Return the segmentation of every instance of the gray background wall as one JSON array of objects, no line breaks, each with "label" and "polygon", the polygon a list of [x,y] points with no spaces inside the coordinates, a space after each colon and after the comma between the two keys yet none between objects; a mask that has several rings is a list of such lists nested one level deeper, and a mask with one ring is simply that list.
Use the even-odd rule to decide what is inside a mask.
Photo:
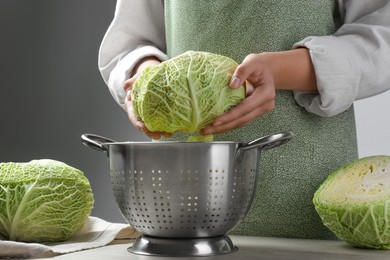
[{"label": "gray background wall", "polygon": [[[115,5],[115,0],[0,0],[0,162],[15,161],[28,161],[33,159],[48,158],[59,160],[82,170],[90,180],[95,196],[95,207],[92,214],[112,222],[124,222],[117,209],[111,190],[106,155],[95,151],[82,145],[80,141],[80,135],[89,132],[96,133],[119,140],[147,140],[142,134],[133,130],[124,112],[112,99],[99,73],[97,66],[98,49],[103,36],[113,17]],[[390,154],[390,122],[388,113],[390,109],[390,92],[356,103],[357,124],[360,156],[366,156],[374,154]]]}]

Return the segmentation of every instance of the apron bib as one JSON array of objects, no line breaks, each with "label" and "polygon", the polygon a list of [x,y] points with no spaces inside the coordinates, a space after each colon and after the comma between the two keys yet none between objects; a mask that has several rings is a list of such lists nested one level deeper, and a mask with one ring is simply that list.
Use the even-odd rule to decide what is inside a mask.
[{"label": "apron bib", "polygon": [[[291,91],[277,90],[274,110],[245,127],[214,136],[214,140],[248,142],[269,134],[289,130],[295,134],[295,138],[285,145],[261,153],[259,173],[255,197],[247,216],[230,234],[240,235],[322,239],[336,239],[335,235],[323,225],[313,206],[312,197],[319,186],[329,174],[343,165],[358,158],[355,123],[353,107],[335,117],[325,118],[309,113],[295,102]],[[239,63],[250,53],[287,50],[296,42],[308,36],[332,34],[339,26],[336,0],[288,0],[284,1],[270,0],[247,0],[243,1],[231,0],[165,0],[167,52],[169,56],[174,57],[189,50],[213,52],[233,58]],[[187,136],[182,134],[175,134],[170,140],[186,140]]]}]

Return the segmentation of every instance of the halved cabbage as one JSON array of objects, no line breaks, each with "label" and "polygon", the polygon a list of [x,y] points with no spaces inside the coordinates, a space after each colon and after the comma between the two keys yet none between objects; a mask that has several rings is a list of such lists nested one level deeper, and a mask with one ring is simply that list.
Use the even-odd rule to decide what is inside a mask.
[{"label": "halved cabbage", "polygon": [[390,249],[390,156],[383,156],[379,155],[362,158],[346,165],[331,174],[315,193],[313,200],[314,205],[324,224],[340,238],[354,246],[360,247],[382,249]]}]

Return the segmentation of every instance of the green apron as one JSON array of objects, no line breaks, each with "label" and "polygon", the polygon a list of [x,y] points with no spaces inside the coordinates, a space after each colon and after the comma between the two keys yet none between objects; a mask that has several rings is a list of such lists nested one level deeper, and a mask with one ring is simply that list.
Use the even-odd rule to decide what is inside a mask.
[{"label": "green apron", "polygon": [[[296,103],[291,91],[277,91],[275,109],[247,126],[224,134],[216,135],[214,140],[251,141],[262,136],[290,129],[296,137],[285,145],[261,153],[260,167],[256,193],[251,209],[245,219],[233,230],[232,234],[259,236],[325,239],[333,239],[337,238],[322,223],[313,206],[312,199],[314,192],[331,172],[358,157],[355,125],[353,108],[331,118],[324,118],[308,112]],[[308,36],[332,34],[339,26],[337,1],[331,0],[242,0],[165,0],[167,49],[170,58],[189,50],[213,52],[228,56],[240,63],[248,54],[269,51],[288,50],[296,42]],[[174,135],[174,139],[185,140],[185,135]]]}]

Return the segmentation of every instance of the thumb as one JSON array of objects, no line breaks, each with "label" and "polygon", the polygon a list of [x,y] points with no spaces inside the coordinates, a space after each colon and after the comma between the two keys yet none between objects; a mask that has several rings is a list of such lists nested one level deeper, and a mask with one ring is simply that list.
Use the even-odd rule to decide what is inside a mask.
[{"label": "thumb", "polygon": [[238,88],[242,85],[244,84],[244,83],[253,72],[254,70],[254,66],[252,66],[252,62],[253,63],[250,59],[246,58],[240,65],[238,65],[231,79],[230,83],[230,87],[233,88]]},{"label": "thumb", "polygon": [[136,73],[136,74],[132,76],[132,77],[128,79],[124,82],[122,88],[123,86],[123,88],[127,93],[127,91],[132,89],[133,85],[138,77],[140,73]]}]

